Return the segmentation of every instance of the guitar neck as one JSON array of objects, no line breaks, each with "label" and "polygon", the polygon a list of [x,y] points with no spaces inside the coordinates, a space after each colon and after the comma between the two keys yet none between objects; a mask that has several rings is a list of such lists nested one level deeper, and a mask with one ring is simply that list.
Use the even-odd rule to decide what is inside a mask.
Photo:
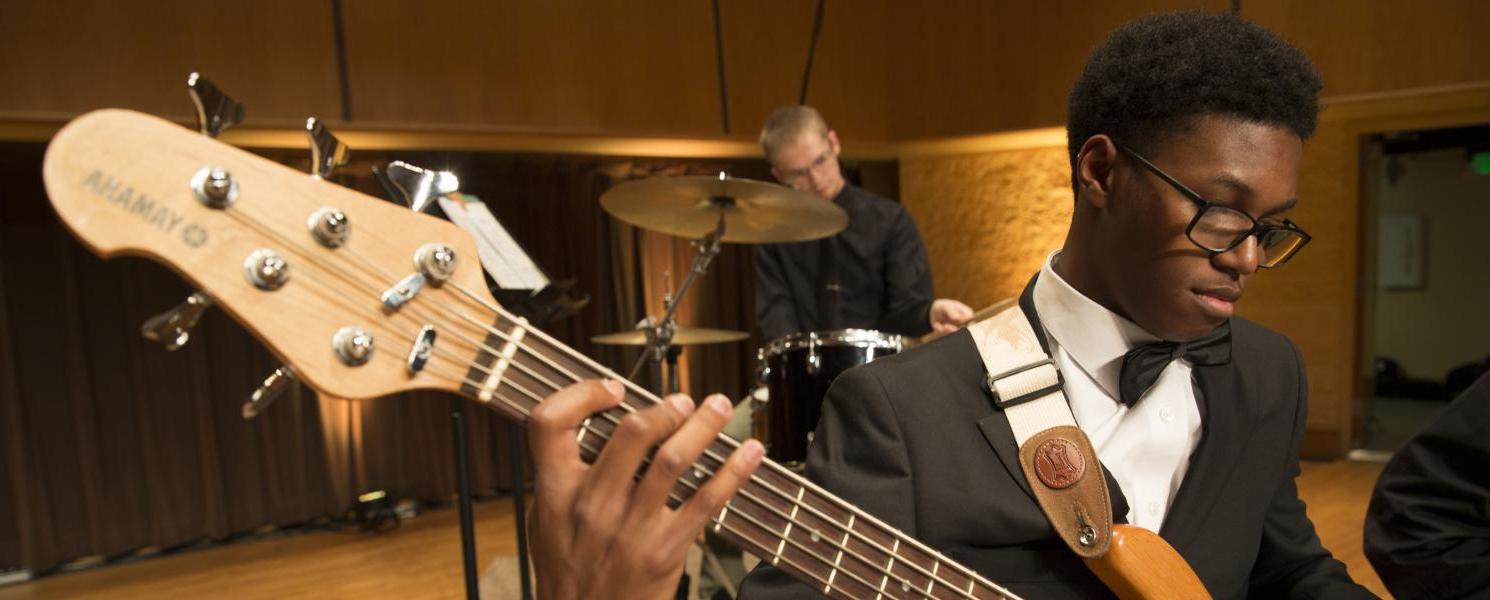
[{"label": "guitar neck", "polygon": [[[834,598],[914,598],[979,599],[1012,598],[1016,596],[767,458],[740,491],[712,520],[713,532]],[[624,382],[622,377],[505,312],[496,319],[460,390],[469,396],[520,421],[526,421],[533,408],[552,392],[580,379],[609,378]],[[622,406],[592,416],[582,424],[578,438],[585,460],[594,461],[624,414],[659,403],[659,398],[629,382]],[[718,470],[740,443],[721,434],[674,486],[670,500],[675,505],[686,500]]]}]

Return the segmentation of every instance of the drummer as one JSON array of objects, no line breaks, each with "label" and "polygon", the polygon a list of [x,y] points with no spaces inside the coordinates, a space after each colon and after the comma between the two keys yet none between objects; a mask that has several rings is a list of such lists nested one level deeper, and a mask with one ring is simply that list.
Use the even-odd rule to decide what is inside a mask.
[{"label": "drummer", "polygon": [[847,228],[834,236],[815,241],[757,246],[754,253],[757,319],[766,340],[798,332],[860,328],[910,336],[954,331],[974,315],[970,306],[953,299],[933,299],[932,281],[925,249],[912,217],[898,203],[845,182],[838,160],[840,149],[838,137],[814,108],[803,105],[778,108],[768,117],[759,139],[774,176],[783,184],[835,203],[849,215]]}]

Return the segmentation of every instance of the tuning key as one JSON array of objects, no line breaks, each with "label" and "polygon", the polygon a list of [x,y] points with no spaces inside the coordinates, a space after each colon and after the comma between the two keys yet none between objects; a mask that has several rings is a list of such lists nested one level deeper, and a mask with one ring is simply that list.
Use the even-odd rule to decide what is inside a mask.
[{"label": "tuning key", "polygon": [[306,131],[312,155],[311,175],[319,179],[325,179],[338,167],[347,163],[350,157],[350,148],[327,129],[323,123],[312,116],[306,120]]},{"label": "tuning key", "polygon": [[384,170],[374,172],[395,200],[404,204],[416,212],[425,212],[441,196],[455,193],[459,188],[459,181],[456,175],[448,171],[436,171],[424,169],[401,161],[392,161]]},{"label": "tuning key", "polygon": [[[199,73],[191,72],[187,80],[188,93],[193,103],[200,133],[214,138],[224,130],[241,122],[246,114],[242,103],[224,93]],[[212,301],[204,292],[196,291],[180,304],[143,322],[140,333],[147,339],[161,343],[169,351],[175,351],[189,342],[191,332],[205,311],[212,306]],[[225,207],[236,198],[237,188],[229,173],[219,168],[204,168],[196,174],[190,184],[202,201],[216,208]]]},{"label": "tuning key", "polygon": [[245,402],[242,408],[242,415],[245,420],[254,418],[291,387],[296,378],[294,369],[286,365],[282,365],[265,378],[262,383],[250,396],[249,400]]},{"label": "tuning key", "polygon": [[203,76],[196,72],[192,72],[187,79],[188,91],[195,105],[199,132],[209,137],[217,137],[222,131],[243,121],[245,113],[242,103],[225,94]]},{"label": "tuning key", "polygon": [[169,351],[174,351],[184,346],[190,339],[190,334],[204,312],[213,305],[211,299],[201,291],[189,295],[186,300],[169,310],[148,319],[141,325],[141,335],[149,340],[159,342]]}]

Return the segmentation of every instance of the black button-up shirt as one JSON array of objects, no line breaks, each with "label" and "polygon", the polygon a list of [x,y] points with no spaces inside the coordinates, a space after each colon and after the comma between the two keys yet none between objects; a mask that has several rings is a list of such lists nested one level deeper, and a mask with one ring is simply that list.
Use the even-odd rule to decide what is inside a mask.
[{"label": "black button-up shirt", "polygon": [[848,228],[834,236],[815,241],[757,246],[753,255],[756,274],[756,311],[760,327],[767,340],[798,332],[853,328],[872,329],[915,337],[930,332],[929,311],[934,296],[926,251],[912,218],[899,203],[847,184],[833,201],[848,213]]}]

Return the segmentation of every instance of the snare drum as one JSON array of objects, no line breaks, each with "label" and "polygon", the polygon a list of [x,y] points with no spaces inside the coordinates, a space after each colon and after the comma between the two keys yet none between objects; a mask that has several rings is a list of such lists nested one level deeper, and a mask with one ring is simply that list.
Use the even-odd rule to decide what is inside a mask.
[{"label": "snare drum", "polygon": [[834,331],[798,333],[773,340],[758,353],[761,382],[769,391],[763,404],[757,397],[754,415],[755,436],[764,442],[767,456],[789,466],[799,465],[805,460],[807,448],[820,416],[821,406],[830,385],[845,370],[900,351],[902,347],[902,337],[871,330],[850,329]]}]

